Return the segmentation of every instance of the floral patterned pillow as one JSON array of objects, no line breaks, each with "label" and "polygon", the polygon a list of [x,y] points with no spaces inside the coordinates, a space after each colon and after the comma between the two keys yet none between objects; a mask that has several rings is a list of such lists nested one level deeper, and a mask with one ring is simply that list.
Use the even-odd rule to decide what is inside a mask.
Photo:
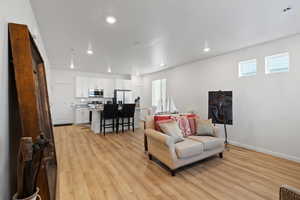
[{"label": "floral patterned pillow", "polygon": [[173,119],[178,123],[179,127],[182,131],[184,136],[185,137],[193,135],[191,130],[188,118],[185,116],[172,116],[171,119]]},{"label": "floral patterned pillow", "polygon": [[196,135],[197,129],[197,125],[196,120],[200,119],[200,117],[198,115],[194,114],[187,114],[183,115],[180,116],[184,116],[187,117],[187,118],[189,122],[191,133],[191,135]]}]

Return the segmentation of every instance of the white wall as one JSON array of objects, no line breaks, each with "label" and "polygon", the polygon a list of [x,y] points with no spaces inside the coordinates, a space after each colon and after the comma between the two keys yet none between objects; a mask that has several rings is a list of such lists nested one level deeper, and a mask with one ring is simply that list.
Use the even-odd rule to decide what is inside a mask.
[{"label": "white wall", "polygon": [[[144,87],[143,100],[147,106],[151,106],[151,80],[162,78],[167,78],[167,89],[169,93],[174,99],[176,105],[181,111],[196,110],[203,118],[207,118],[208,112],[208,91],[225,90],[233,90],[233,111],[234,125],[228,129],[230,139],[232,143],[286,158],[300,161],[300,151],[299,147],[300,135],[299,115],[300,109],[300,35],[279,40],[205,60],[200,61],[164,71],[149,75],[144,76]],[[290,52],[290,72],[265,75],[264,71],[264,56],[280,53],[286,51]],[[257,57],[258,63],[258,71],[257,76],[241,78],[238,77],[238,62],[242,60],[252,59]]]},{"label": "white wall", "polygon": [[12,22],[16,23],[27,24],[29,27],[31,32],[37,35],[37,39],[36,41],[39,48],[47,66],[50,66],[44,50],[41,37],[40,38],[38,27],[30,4],[29,0],[1,0],[0,3],[0,59],[0,125],[0,190],[0,199],[10,199],[10,182],[9,178],[10,170],[16,170],[15,167],[10,167],[9,164],[10,155],[9,154],[9,113],[8,106],[9,108],[8,99],[8,34],[8,30],[7,26],[8,22]]}]

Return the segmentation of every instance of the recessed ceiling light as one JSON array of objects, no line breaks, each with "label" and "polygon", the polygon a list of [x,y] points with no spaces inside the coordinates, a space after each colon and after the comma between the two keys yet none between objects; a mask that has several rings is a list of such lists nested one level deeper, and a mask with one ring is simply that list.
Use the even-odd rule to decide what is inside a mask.
[{"label": "recessed ceiling light", "polygon": [[90,43],[89,41],[88,46],[86,53],[89,55],[93,55],[93,50],[91,42]]},{"label": "recessed ceiling light", "polygon": [[93,51],[91,50],[87,50],[87,54],[89,55],[93,55]]},{"label": "recessed ceiling light", "polygon": [[106,18],[106,22],[109,24],[114,24],[118,21],[117,20],[114,16],[107,16]]},{"label": "recessed ceiling light", "polygon": [[74,61],[74,49],[71,49],[71,57],[70,64],[70,68],[73,69],[75,68]]},{"label": "recessed ceiling light", "polygon": [[207,47],[202,50],[205,52],[209,52],[211,49]]},{"label": "recessed ceiling light", "polygon": [[204,47],[203,50],[204,52],[208,52],[212,50],[210,49],[207,39],[204,43]]},{"label": "recessed ceiling light", "polygon": [[161,62],[160,67],[164,67],[165,65],[165,63],[163,62]]}]

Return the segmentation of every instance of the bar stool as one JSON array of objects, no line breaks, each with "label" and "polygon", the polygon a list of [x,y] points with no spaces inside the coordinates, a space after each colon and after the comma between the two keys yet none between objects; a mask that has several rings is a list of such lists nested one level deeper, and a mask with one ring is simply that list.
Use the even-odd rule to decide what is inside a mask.
[{"label": "bar stool", "polygon": [[[118,106],[119,105],[113,104],[105,104],[104,107],[103,111],[101,112],[100,123],[100,131],[101,133],[103,128],[104,137],[105,136],[106,130],[106,128],[112,128],[113,132],[115,131],[115,125],[116,125],[115,121],[117,120]],[[106,123],[107,120],[112,120],[112,122],[110,123]]]},{"label": "bar stool", "polygon": [[[117,126],[117,132],[119,131],[119,127],[121,124],[122,128],[122,132],[124,132],[124,127],[127,127],[129,131],[131,126],[134,133],[134,124],[135,104],[124,104],[123,103],[122,108],[118,113]],[[127,121],[124,120],[128,119],[127,120]],[[121,123],[120,121],[121,118]]]}]

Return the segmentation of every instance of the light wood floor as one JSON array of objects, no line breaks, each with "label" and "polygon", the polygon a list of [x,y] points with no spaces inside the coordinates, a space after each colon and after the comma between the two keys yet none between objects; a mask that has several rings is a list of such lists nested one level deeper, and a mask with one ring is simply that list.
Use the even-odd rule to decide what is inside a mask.
[{"label": "light wood floor", "polygon": [[87,129],[83,129],[77,126],[55,127],[55,138],[58,157],[59,173],[59,191],[60,200],[92,200],[111,199],[120,200],[124,199],[133,200],[139,199],[140,200],[154,199],[167,200],[185,199],[192,200],[210,200],[214,199],[227,200],[241,200],[245,199],[254,200],[271,199],[273,200],[278,199],[278,192],[280,184],[288,184],[300,188],[300,164],[263,154],[231,146],[229,151],[225,152],[223,160],[217,156],[199,163],[178,173],[175,177],[171,177],[167,171],[163,169],[156,163],[148,160],[143,148],[143,137],[142,130],[138,130],[134,133],[130,132],[119,134],[95,135]]}]

